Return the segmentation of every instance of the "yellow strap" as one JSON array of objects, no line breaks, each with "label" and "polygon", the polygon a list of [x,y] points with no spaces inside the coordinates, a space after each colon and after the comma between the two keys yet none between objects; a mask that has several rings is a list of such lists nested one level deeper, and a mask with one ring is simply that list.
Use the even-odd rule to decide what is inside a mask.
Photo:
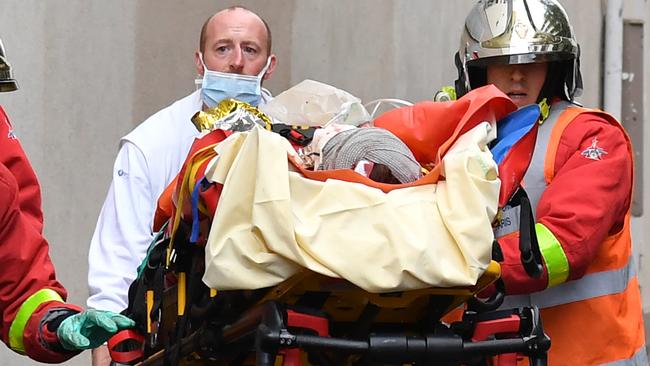
[{"label": "yellow strap", "polygon": [[177,311],[178,316],[183,316],[185,312],[186,300],[186,273],[181,272],[178,273],[177,294],[177,299],[178,313]]},{"label": "yellow strap", "polygon": [[[176,213],[174,220],[174,226],[172,230],[172,236],[170,242],[170,247],[172,246],[175,235],[183,210],[184,198],[186,194],[191,197],[192,192],[196,183],[194,177],[196,174],[202,163],[216,155],[212,149],[213,149],[215,145],[211,145],[211,147],[205,148],[196,153],[188,164],[183,179],[178,199],[178,203]],[[205,215],[207,213],[207,209],[200,205],[199,207]]]},{"label": "yellow strap", "polygon": [[147,290],[146,293],[146,305],[147,311],[146,315],[147,325],[147,334],[151,334],[152,332],[152,327],[151,312],[153,308],[154,302],[154,294],[153,290]]},{"label": "yellow strap", "polygon": [[31,316],[42,303],[53,301],[64,302],[61,296],[53,290],[49,289],[41,289],[33,294],[24,301],[20,307],[17,314],[12,323],[9,330],[9,347],[18,353],[25,354],[23,335],[24,335],[25,328]]},{"label": "yellow strap", "polygon": [[[202,156],[197,157],[196,161],[193,162],[190,171],[188,191],[189,195],[191,196],[195,187],[197,183],[196,179],[195,179],[198,171],[205,161],[212,159],[216,154],[207,153]],[[202,202],[199,201],[198,210],[205,215],[209,215],[208,210]]]},{"label": "yellow strap", "polygon": [[203,156],[212,154],[216,154],[213,149],[218,144],[212,144],[197,151],[188,162],[188,167],[186,167],[185,174],[182,178],[181,182],[181,186],[179,190],[179,195],[175,210],[175,212],[172,224],[170,241],[167,249],[166,262],[167,266],[169,266],[171,258],[171,251],[173,247],[175,237],[181,217],[183,207],[185,192],[187,192],[190,179],[192,175],[192,168],[195,160],[199,159]]}]

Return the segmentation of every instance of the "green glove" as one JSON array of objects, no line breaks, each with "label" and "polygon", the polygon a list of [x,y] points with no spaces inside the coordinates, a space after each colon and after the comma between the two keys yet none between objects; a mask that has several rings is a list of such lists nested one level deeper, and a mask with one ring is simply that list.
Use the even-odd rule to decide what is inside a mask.
[{"label": "green glove", "polygon": [[89,309],[83,312],[74,315],[63,320],[57,330],[57,336],[61,344],[66,350],[75,351],[95,348],[106,342],[109,338],[120,330],[133,327],[136,323],[127,317],[111,312],[92,309]]}]

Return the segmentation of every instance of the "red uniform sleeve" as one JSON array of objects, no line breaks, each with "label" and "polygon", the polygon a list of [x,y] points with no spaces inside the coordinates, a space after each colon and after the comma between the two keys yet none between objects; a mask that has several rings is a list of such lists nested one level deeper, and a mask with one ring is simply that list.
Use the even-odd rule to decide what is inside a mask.
[{"label": "red uniform sleeve", "polygon": [[18,185],[19,206],[25,217],[39,232],[42,231],[43,220],[40,185],[31,165],[28,160],[20,143],[13,130],[5,111],[0,106],[0,141],[2,141],[0,157],[0,163],[4,164],[14,176]]},{"label": "red uniform sleeve", "polygon": [[[41,290],[49,289],[57,293],[65,300],[67,293],[61,284],[56,280],[54,269],[49,256],[48,245],[41,232],[40,199],[38,184],[28,161],[22,152],[16,150],[19,146],[11,134],[6,121],[0,121],[0,150],[3,161],[9,161],[9,166],[0,163],[0,267],[2,271],[0,278],[0,310],[1,314],[0,335],[4,343],[9,343],[9,334],[12,324],[26,299]],[[79,312],[78,307],[50,300],[38,306],[28,319],[22,332],[25,352],[30,357],[36,360],[46,362],[60,362],[76,354],[62,351],[57,345],[53,333],[43,327],[42,321],[46,315],[59,308],[68,312]],[[38,205],[26,201],[36,196]],[[22,188],[28,189],[28,194],[22,194]],[[23,180],[18,179],[22,174],[26,175]],[[27,213],[22,210],[27,208]]]},{"label": "red uniform sleeve", "polygon": [[[626,136],[622,130],[596,115],[587,113],[580,115],[567,126],[561,137],[556,155],[554,178],[543,193],[537,206],[536,221],[547,227],[561,244],[569,264],[569,280],[581,278],[593,260],[600,246],[608,235],[614,234],[622,229],[625,217],[631,203],[631,194],[633,175],[631,154]],[[518,234],[499,239],[505,258],[502,267],[502,274],[508,294],[530,293],[546,289],[548,279],[546,269],[542,278],[534,279],[528,276],[520,263],[518,245]]]}]

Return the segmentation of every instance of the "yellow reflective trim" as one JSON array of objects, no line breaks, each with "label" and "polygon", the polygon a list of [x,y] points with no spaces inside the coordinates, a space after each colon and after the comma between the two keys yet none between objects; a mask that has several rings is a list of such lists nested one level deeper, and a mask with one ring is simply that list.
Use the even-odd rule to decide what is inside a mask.
[{"label": "yellow reflective trim", "polygon": [[544,224],[536,223],[535,227],[539,245],[542,256],[544,259],[548,273],[548,287],[552,287],[566,282],[569,275],[569,266],[567,257],[560,243],[550,230],[543,225]]},{"label": "yellow reflective trim", "polygon": [[455,87],[451,86],[443,86],[442,89],[443,92],[447,93],[450,97],[452,101],[453,101],[457,100],[457,96],[456,92]]},{"label": "yellow reflective trim", "polygon": [[550,107],[548,103],[546,98],[543,99],[543,100],[538,103],[540,110],[541,117],[539,123],[539,124],[543,124],[544,121],[549,117],[550,113]]},{"label": "yellow reflective trim", "polygon": [[454,87],[452,86],[443,86],[440,90],[435,93],[433,97],[433,101],[438,102],[440,102],[453,101],[457,99],[456,91]]},{"label": "yellow reflective trim", "polygon": [[64,302],[61,296],[53,290],[49,289],[42,289],[33,294],[24,301],[20,307],[9,329],[9,344],[10,348],[19,353],[23,354],[25,353],[23,337],[25,328],[31,316],[42,303],[53,301]]}]

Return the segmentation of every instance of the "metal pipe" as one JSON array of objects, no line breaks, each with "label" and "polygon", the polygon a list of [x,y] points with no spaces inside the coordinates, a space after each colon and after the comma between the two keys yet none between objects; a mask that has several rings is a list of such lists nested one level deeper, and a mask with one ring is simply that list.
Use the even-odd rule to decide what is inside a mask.
[{"label": "metal pipe", "polygon": [[606,9],[605,22],[605,69],[604,88],[603,92],[604,98],[604,109],[620,121],[622,110],[622,80],[623,46],[623,0],[608,0]]}]

